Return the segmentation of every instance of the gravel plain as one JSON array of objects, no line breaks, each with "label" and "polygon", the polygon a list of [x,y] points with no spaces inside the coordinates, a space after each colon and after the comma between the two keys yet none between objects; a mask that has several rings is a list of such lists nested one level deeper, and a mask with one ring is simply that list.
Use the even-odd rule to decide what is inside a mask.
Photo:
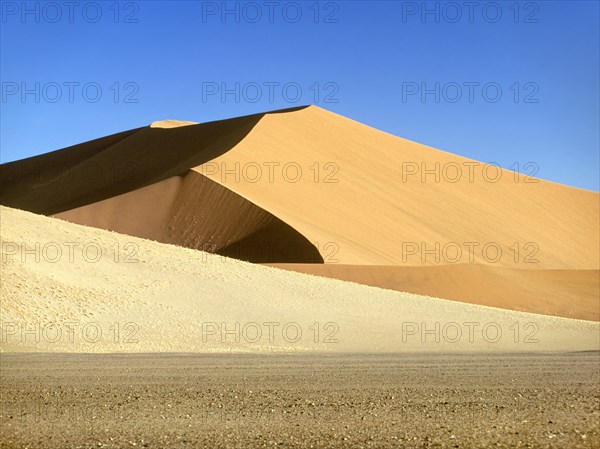
[{"label": "gravel plain", "polygon": [[307,448],[409,447],[464,448],[487,447],[600,448],[600,353],[594,352],[552,354],[376,355],[225,355],[169,354],[1,354],[1,448],[114,448],[121,447],[218,448],[290,447]]}]

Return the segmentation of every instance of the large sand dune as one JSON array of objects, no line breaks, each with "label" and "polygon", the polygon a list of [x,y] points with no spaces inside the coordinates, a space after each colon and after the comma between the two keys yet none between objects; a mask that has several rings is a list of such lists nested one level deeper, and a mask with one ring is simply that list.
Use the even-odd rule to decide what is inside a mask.
[{"label": "large sand dune", "polygon": [[1,204],[121,233],[256,262],[278,263],[280,267],[392,289],[517,310],[591,320],[600,320],[599,194],[503,170],[396,137],[316,107],[312,106],[200,124],[166,121],[1,166]]},{"label": "large sand dune", "polygon": [[1,295],[2,351],[125,352],[179,351],[203,352],[336,351],[360,352],[453,351],[537,351],[596,350],[600,348],[598,323],[517,312],[380,289],[347,282],[280,270],[194,250],[132,237],[4,207],[0,210],[2,247]]},{"label": "large sand dune", "polygon": [[[262,114],[203,124],[181,126],[168,122],[82,144],[57,152],[2,165],[2,204],[40,213],[57,214],[195,170],[224,185],[286,222],[315,243],[334,242],[339,248],[334,258],[340,263],[365,264],[436,265],[435,256],[410,255],[406,242],[427,243],[426,249],[434,249],[435,244],[458,243],[466,254],[465,242],[476,242],[480,246],[473,250],[474,262],[513,267],[528,255],[522,253],[515,262],[513,244],[533,242],[540,248],[521,251],[536,254],[530,258],[537,269],[599,269],[599,194],[491,168],[484,169],[482,164],[393,136],[316,107],[312,106],[278,113]],[[495,253],[482,254],[481,246],[489,242],[498,243],[506,256],[494,263]],[[35,178],[36,170],[47,175],[46,165],[56,167],[57,176]],[[112,217],[103,217],[103,223],[108,224]],[[424,170],[432,170],[436,173],[423,175]],[[409,176],[411,169],[419,172]]]},{"label": "large sand dune", "polygon": [[[475,263],[512,267],[524,265],[538,269],[599,269],[599,194],[520,175],[516,183],[514,172],[484,169],[484,164],[473,165],[473,178],[468,177],[468,166],[477,162],[393,136],[316,107],[311,107],[289,113],[265,115],[245,138],[229,151],[196,169],[270,211],[315,242],[334,242],[340,247],[335,257],[341,264],[362,264],[439,265],[432,254],[423,262],[421,250],[412,257],[407,242],[426,243],[426,249],[433,250],[436,242],[442,246],[455,241],[464,251],[462,262],[468,261],[465,242],[476,242],[480,246],[473,252]],[[225,173],[224,167],[231,170],[238,162],[241,167],[256,163],[263,166],[270,161],[298,164],[304,172],[297,182],[286,182],[280,169],[275,183],[270,183],[265,174],[259,182],[252,182],[252,175],[236,177]],[[512,247],[517,242],[523,247],[528,241],[537,244],[536,263],[524,263],[523,249],[516,264]],[[492,250],[485,257],[480,249],[489,242],[500,244],[504,256],[496,262],[489,262],[496,257]],[[423,168],[440,174],[438,183],[434,174],[423,177]],[[315,169],[311,169],[318,162],[321,174],[315,179]],[[288,178],[294,179],[294,170],[289,166]],[[449,250],[446,259],[454,259],[454,253]],[[419,170],[418,174],[408,175],[409,170]],[[463,175],[457,178],[458,167]]]}]

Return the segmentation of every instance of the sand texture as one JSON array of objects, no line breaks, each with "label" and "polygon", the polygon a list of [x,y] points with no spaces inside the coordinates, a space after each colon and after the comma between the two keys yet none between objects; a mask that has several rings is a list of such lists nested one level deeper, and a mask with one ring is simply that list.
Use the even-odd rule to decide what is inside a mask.
[{"label": "sand texture", "polygon": [[522,166],[519,173],[503,170],[393,136],[319,108],[312,106],[199,124],[168,120],[1,166],[1,204],[132,236],[224,255],[238,259],[400,291],[520,311],[596,321],[600,320],[599,221],[600,194],[549,182],[528,175],[532,169]]}]

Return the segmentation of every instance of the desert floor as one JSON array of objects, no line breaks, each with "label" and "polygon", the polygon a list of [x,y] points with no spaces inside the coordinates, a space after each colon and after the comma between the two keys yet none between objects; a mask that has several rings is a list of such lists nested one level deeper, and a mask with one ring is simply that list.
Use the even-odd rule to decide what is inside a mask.
[{"label": "desert floor", "polygon": [[189,354],[1,354],[2,412],[1,448],[198,447],[216,448],[289,447],[430,447],[471,448],[480,447],[591,448],[600,446],[600,352],[580,353],[435,355],[413,354],[379,355],[211,355]]}]

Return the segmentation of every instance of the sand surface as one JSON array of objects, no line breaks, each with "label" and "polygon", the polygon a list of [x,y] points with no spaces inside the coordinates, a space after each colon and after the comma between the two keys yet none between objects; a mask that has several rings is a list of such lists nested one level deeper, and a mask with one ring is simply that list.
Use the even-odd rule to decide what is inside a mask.
[{"label": "sand surface", "polygon": [[[339,248],[334,258],[341,264],[418,265],[438,265],[457,256],[447,247],[447,255],[436,262],[434,254],[422,259],[421,243],[428,251],[454,242],[463,249],[462,262],[468,261],[469,253],[464,242],[474,242],[480,245],[473,250],[473,262],[512,267],[523,265],[538,269],[600,269],[599,238],[599,223],[600,194],[524,176],[488,168],[483,164],[385,133],[325,110],[313,106],[288,113],[265,115],[237,145],[196,169],[273,213],[316,243],[334,242]],[[289,164],[286,182],[283,173],[271,183],[266,175],[256,182],[250,172],[238,179],[222,169],[234,169],[236,162],[242,167],[255,163],[263,167],[269,160]],[[528,241],[537,244],[536,263],[525,263],[525,253],[533,254],[534,247],[521,252],[516,264],[510,247],[516,242],[523,247]],[[499,244],[504,256],[495,262],[493,250],[483,255],[482,247],[488,243]],[[413,256],[406,243],[416,243],[420,251]],[[294,176],[293,163],[302,168],[302,176]],[[473,164],[473,176],[469,175],[469,164]],[[316,162],[321,172],[315,177]]]},{"label": "sand surface", "polygon": [[249,448],[272,447],[297,448],[325,447],[330,448],[480,448],[484,447],[575,448],[597,448],[600,442],[599,378],[600,362],[598,353],[503,355],[443,355],[253,356],[170,354],[111,355],[27,354],[4,354],[0,357],[2,388],[0,448],[95,448],[150,447]]},{"label": "sand surface", "polygon": [[404,291],[476,304],[505,307],[514,310],[587,320],[600,321],[599,279],[600,274],[599,270],[530,270],[506,268],[475,264],[427,267],[411,267],[364,265],[322,264],[296,264],[281,263],[268,265],[294,271],[361,283],[367,285],[400,291]]},{"label": "sand surface", "polygon": [[2,351],[89,352],[307,352],[368,352],[563,351],[600,349],[600,323],[512,311],[404,293],[267,267],[190,249],[132,237],[13,209],[1,207],[2,265],[0,275]]},{"label": "sand surface", "polygon": [[503,170],[396,137],[319,108],[312,106],[200,124],[170,120],[1,166],[1,204],[121,233],[225,255],[248,261],[287,264],[279,267],[296,269],[297,264],[320,264],[301,271],[402,291],[515,310],[598,321],[600,317],[599,194],[546,181],[530,176],[536,169],[520,160],[520,173]]}]

